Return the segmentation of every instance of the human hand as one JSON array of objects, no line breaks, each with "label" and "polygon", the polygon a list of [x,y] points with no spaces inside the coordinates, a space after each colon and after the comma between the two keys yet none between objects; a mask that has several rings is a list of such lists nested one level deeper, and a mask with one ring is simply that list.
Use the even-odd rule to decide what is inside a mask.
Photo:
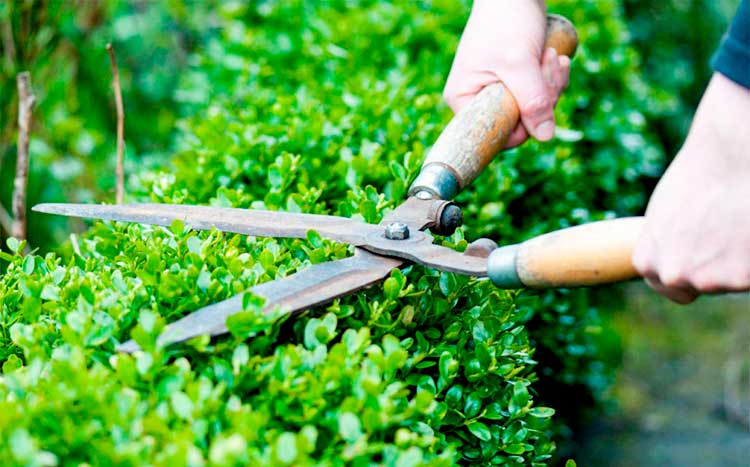
[{"label": "human hand", "polygon": [[633,265],[655,291],[679,303],[690,303],[703,293],[737,292],[750,290],[750,132],[747,125],[750,120],[750,92],[716,72],[701,100],[685,143],[654,191],[646,212],[646,225],[634,251]]},{"label": "human hand", "polygon": [[519,107],[521,120],[509,138],[508,147],[518,146],[530,135],[541,141],[550,140],[554,134],[554,118],[553,109],[561,93],[568,84],[570,68],[570,57],[559,56],[553,48],[543,50],[546,28],[546,8],[542,0],[475,0],[470,17],[461,38],[444,91],[444,98],[455,113],[484,87],[501,80],[514,97]]}]

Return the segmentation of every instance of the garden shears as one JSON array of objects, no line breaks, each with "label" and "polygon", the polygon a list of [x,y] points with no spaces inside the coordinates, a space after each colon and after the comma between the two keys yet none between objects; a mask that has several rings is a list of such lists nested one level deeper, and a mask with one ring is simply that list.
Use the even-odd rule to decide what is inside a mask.
[{"label": "garden shears", "polygon": [[[519,244],[499,247],[490,239],[480,239],[470,244],[463,253],[433,243],[432,234],[451,235],[462,223],[461,209],[449,200],[472,182],[503,147],[520,119],[515,99],[500,81],[486,87],[451,120],[432,147],[419,174],[409,189],[409,198],[377,224],[370,224],[350,218],[322,215],[188,205],[148,204],[97,205],[77,204],[41,204],[34,207],[34,211],[78,217],[168,226],[179,220],[193,230],[216,230],[246,235],[286,238],[305,238],[311,229],[324,238],[354,246],[354,255],[347,258],[313,265],[286,277],[252,287],[249,292],[265,298],[264,312],[279,307],[289,313],[301,311],[376,284],[386,279],[392,270],[414,263],[444,271],[490,279],[497,286],[503,288],[540,288],[586,286],[626,280],[637,276],[630,259],[634,242],[642,227],[642,218],[627,218],[596,222],[549,233]],[[226,300],[204,307],[168,325],[158,339],[163,346],[203,335],[217,336],[227,332],[226,318],[243,310],[242,293]],[[572,24],[562,16],[548,15],[546,47],[554,47],[559,53],[571,56],[577,46],[577,34]],[[133,340],[120,344],[118,351],[133,352],[140,348]]]}]

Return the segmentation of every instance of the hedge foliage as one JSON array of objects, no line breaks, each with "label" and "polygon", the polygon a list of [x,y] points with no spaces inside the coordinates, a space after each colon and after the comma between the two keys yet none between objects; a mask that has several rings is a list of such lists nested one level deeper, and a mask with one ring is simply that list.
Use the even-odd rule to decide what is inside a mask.
[{"label": "hedge foliage", "polygon": [[[556,399],[568,390],[581,400],[596,396],[607,383],[610,372],[597,356],[598,313],[585,290],[541,293],[496,290],[487,282],[413,266],[394,272],[384,284],[294,317],[260,315],[261,299],[247,295],[242,312],[229,321],[230,337],[195,340],[185,345],[160,349],[154,341],[164,325],[193,310],[319,262],[351,255],[351,249],[310,234],[306,240],[281,240],[189,231],[177,223],[170,228],[96,222],[83,236],[72,236],[59,253],[21,256],[23,245],[11,239],[1,257],[8,265],[0,280],[0,464],[5,465],[189,465],[352,466],[549,465],[564,427],[555,410],[572,411],[573,403]],[[131,200],[205,204],[352,216],[374,223],[401,201],[426,152],[451,115],[439,95],[469,8],[465,1],[446,0],[428,2],[341,0],[326,2],[280,1],[218,2],[209,10],[216,31],[187,58],[189,65],[175,93],[192,116],[180,120],[174,132],[176,153],[162,168],[139,173],[128,181]],[[444,243],[460,250],[476,237],[489,236],[503,244],[564,226],[636,212],[645,203],[641,180],[659,174],[664,157],[647,125],[643,110],[663,100],[639,76],[639,56],[630,46],[618,1],[550,1],[551,8],[576,22],[582,43],[574,63],[570,89],[558,106],[558,139],[548,144],[530,143],[501,157],[459,198],[467,225]],[[133,336],[146,351],[133,356],[114,354],[114,345]]]}]

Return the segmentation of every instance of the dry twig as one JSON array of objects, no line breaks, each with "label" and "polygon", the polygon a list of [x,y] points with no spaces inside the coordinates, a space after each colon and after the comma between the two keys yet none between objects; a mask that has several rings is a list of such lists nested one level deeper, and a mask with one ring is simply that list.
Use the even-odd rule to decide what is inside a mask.
[{"label": "dry twig", "polygon": [[12,203],[13,221],[11,231],[11,235],[21,240],[26,240],[26,205],[29,162],[29,138],[33,105],[36,101],[32,90],[29,71],[17,74],[17,83],[19,98],[18,124],[19,128],[17,148],[16,171]]},{"label": "dry twig", "polygon": [[124,170],[123,166],[124,150],[124,112],[118,68],[116,62],[113,48],[111,42],[106,45],[110,59],[113,78],[113,87],[115,95],[115,99],[117,116],[117,154],[116,177],[116,203],[119,204],[123,202],[124,188]]},{"label": "dry twig", "polygon": [[12,218],[10,215],[2,205],[0,205],[0,227],[10,234],[12,231],[12,225],[13,223]]},{"label": "dry twig", "polygon": [[2,22],[2,26],[3,48],[5,54],[5,58],[7,62],[7,66],[12,66],[15,64],[16,56],[16,49],[14,40],[10,14],[9,14],[8,18]]},{"label": "dry twig", "polygon": [[750,407],[747,403],[748,392],[747,385],[750,380],[750,366],[747,362],[747,354],[741,350],[732,355],[725,365],[724,397],[723,404],[725,415],[728,419],[740,424],[750,431]]}]

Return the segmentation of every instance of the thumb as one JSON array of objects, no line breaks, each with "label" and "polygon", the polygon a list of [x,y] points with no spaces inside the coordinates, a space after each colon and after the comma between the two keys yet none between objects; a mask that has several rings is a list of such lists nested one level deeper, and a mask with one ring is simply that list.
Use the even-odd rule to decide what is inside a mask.
[{"label": "thumb", "polygon": [[519,107],[521,122],[531,136],[540,141],[548,141],[554,136],[554,115],[553,110],[555,99],[543,75],[542,67],[539,63],[534,61],[534,57],[530,55],[529,61],[518,65],[503,73],[501,79],[514,97]]}]

